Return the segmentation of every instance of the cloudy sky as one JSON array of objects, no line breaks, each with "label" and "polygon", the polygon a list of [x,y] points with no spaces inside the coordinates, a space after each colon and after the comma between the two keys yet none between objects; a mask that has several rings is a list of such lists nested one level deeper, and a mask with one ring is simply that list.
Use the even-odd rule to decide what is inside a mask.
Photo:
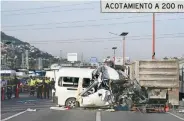
[{"label": "cloudy sky", "polygon": [[[13,36],[23,41],[29,42],[31,44],[55,56],[59,56],[60,50],[62,50],[62,56],[65,57],[67,53],[72,52],[77,52],[79,56],[83,53],[84,59],[88,60],[92,57],[96,57],[100,60],[106,56],[113,56],[112,47],[114,46],[118,47],[116,52],[117,56],[122,56],[122,42],[121,37],[108,33],[110,32],[119,34],[123,32],[130,32],[126,38],[126,55],[132,59],[150,59],[152,55],[152,13],[100,13],[100,1],[91,2],[79,1],[71,2],[73,1],[66,2],[62,1],[58,2],[40,2],[36,1],[28,2],[14,2],[2,2],[1,11],[1,21],[2,31],[9,35]],[[165,14],[156,14],[156,58],[161,58],[167,56],[180,56],[184,55],[184,14],[179,13],[175,14]]]}]

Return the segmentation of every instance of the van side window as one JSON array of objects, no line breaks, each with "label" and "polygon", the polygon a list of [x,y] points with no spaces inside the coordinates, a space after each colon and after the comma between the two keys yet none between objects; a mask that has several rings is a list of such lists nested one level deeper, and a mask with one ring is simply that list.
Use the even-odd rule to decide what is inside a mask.
[{"label": "van side window", "polygon": [[83,78],[83,86],[82,84],[83,88],[87,88],[90,84],[90,80],[91,82],[90,78]]},{"label": "van side window", "polygon": [[63,87],[78,87],[79,78],[75,77],[63,77]]},{"label": "van side window", "polygon": [[67,82],[72,83],[72,78],[70,77],[63,77],[63,82]]},{"label": "van side window", "polygon": [[58,86],[62,86],[62,77],[60,77],[58,81]]}]

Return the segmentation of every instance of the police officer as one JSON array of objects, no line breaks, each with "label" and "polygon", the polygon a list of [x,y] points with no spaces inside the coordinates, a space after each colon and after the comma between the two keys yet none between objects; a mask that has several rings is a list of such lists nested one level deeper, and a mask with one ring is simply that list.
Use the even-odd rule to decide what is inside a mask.
[{"label": "police officer", "polygon": [[46,77],[44,81],[44,97],[46,100],[46,94],[48,99],[49,99],[49,94],[50,90],[49,92],[50,88],[50,82],[49,78]]},{"label": "police officer", "polygon": [[34,92],[33,92],[35,88],[35,84],[36,80],[35,78],[30,77],[31,79],[29,83],[30,89],[30,95],[33,95],[34,97]]},{"label": "police officer", "polygon": [[53,77],[50,82],[51,89],[56,90],[55,87],[55,81]]},{"label": "police officer", "polygon": [[19,87],[20,81],[18,80],[16,76],[14,76],[13,83],[14,86],[15,84],[14,89],[14,94],[16,98],[16,93],[17,85],[19,89]]},{"label": "police officer", "polygon": [[47,79],[43,78],[43,89],[44,99],[46,99],[46,94],[47,90],[46,92],[47,86],[46,80]]},{"label": "police officer", "polygon": [[42,100],[42,86],[43,86],[41,78],[37,78],[36,82],[37,88],[37,98],[41,98]]}]

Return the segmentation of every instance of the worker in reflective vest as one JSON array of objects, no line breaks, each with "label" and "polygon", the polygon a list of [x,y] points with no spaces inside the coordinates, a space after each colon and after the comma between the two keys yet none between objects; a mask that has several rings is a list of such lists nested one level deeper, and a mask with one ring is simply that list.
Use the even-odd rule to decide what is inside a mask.
[{"label": "worker in reflective vest", "polygon": [[34,92],[36,84],[36,79],[35,78],[31,78],[30,83],[29,81],[30,91],[30,95],[34,95]]},{"label": "worker in reflective vest", "polygon": [[44,81],[44,97],[46,100],[46,95],[49,100],[49,94],[50,90],[49,92],[50,88],[50,80],[47,78],[45,78]]},{"label": "worker in reflective vest", "polygon": [[41,98],[42,100],[42,90],[43,86],[42,79],[41,78],[37,78],[36,82],[37,88],[37,98]]}]

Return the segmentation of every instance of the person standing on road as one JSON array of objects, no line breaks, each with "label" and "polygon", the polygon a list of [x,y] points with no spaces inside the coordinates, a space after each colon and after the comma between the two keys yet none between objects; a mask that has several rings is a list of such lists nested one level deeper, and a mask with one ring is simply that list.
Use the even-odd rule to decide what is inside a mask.
[{"label": "person standing on road", "polygon": [[42,82],[41,77],[39,80],[39,77],[36,81],[37,89],[37,98],[41,98],[42,100],[42,85],[43,87]]},{"label": "person standing on road", "polygon": [[43,78],[43,91],[44,99],[46,99],[47,86],[48,86],[46,82],[46,80],[47,79]]},{"label": "person standing on road", "polygon": [[4,79],[4,77],[2,77],[1,82],[1,98],[2,100],[2,95],[5,95],[6,94],[6,90],[5,92],[7,85],[7,80]]},{"label": "person standing on road", "polygon": [[51,87],[51,89],[55,90],[55,82],[54,78],[52,78],[50,83]]},{"label": "person standing on road", "polygon": [[35,85],[36,79],[31,77],[31,79],[29,83],[30,89],[30,95],[33,95],[34,96]]},{"label": "person standing on road", "polygon": [[48,99],[49,99],[49,95],[50,91],[49,92],[51,85],[50,87],[50,82],[49,78],[46,77],[45,80],[45,86],[43,87],[45,87],[44,91],[45,95],[44,93],[44,98],[46,98],[46,94]]},{"label": "person standing on road", "polygon": [[[19,88],[20,82],[17,78],[18,77],[14,76],[13,83],[14,86],[15,84],[13,91],[14,89],[14,93],[16,99],[16,94],[17,88]],[[17,86],[18,86],[19,87],[17,87]]]},{"label": "person standing on road", "polygon": [[7,86],[7,80],[4,79],[4,77],[2,77],[1,82],[1,87],[3,87]]}]

